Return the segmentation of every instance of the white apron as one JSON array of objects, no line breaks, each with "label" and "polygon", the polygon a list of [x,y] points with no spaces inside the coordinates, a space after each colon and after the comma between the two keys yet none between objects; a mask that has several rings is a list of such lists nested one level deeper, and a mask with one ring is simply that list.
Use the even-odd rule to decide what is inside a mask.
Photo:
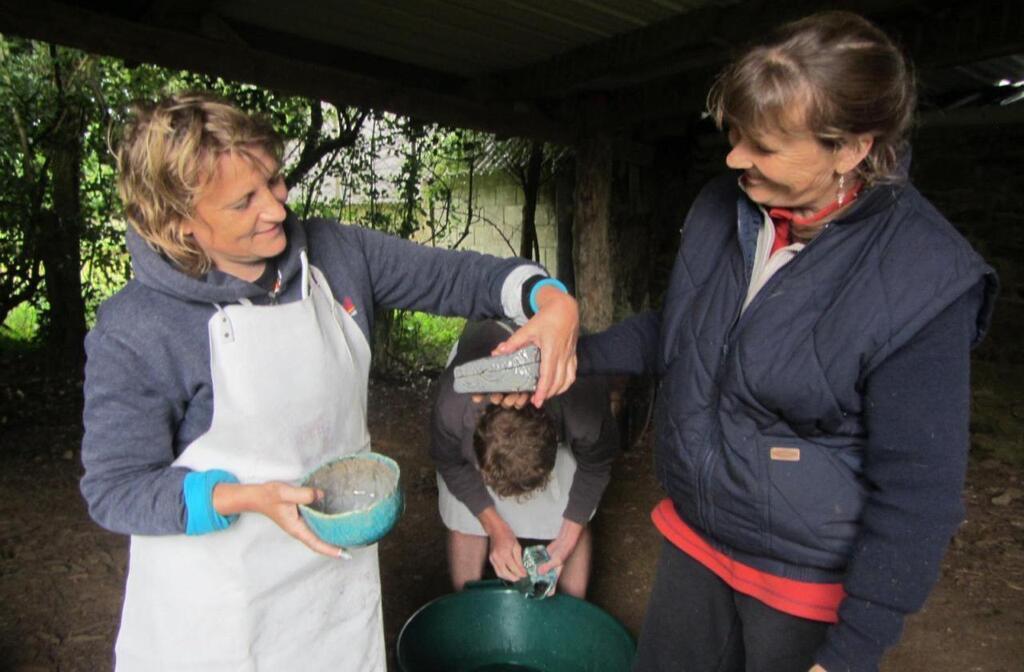
[{"label": "white apron", "polygon": [[[526,499],[519,501],[515,498],[501,498],[488,487],[488,491],[494,501],[496,511],[508,524],[517,537],[542,540],[554,539],[560,530],[577,464],[575,457],[567,444],[560,444],[556,453],[556,459],[552,474],[546,487],[533,493]],[[472,535],[487,536],[477,517],[473,515],[467,507],[452,494],[438,472],[437,481],[439,493],[439,509],[442,520],[448,529]]]},{"label": "white apron", "polygon": [[[333,559],[315,553],[260,514],[244,513],[227,529],[200,536],[133,536],[125,601],[116,649],[118,672],[199,671],[246,671],[366,672],[385,670],[377,546],[351,550],[352,560]],[[187,447],[174,464],[195,470],[226,469],[246,484],[277,480],[295,483],[326,460],[370,448],[365,416],[370,348],[354,320],[334,301],[324,276],[303,257],[303,300],[275,306],[230,305],[219,310],[209,323],[214,412],[210,430]]]}]

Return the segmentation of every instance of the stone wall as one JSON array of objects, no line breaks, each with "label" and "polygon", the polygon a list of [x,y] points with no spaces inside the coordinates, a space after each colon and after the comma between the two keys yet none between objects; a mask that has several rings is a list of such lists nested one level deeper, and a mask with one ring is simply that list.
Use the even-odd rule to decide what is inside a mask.
[{"label": "stone wall", "polygon": [[919,130],[914,139],[913,181],[919,189],[970,241],[999,274],[1001,286],[991,332],[975,356],[1001,363],[1024,364],[1024,341],[1020,337],[1024,324],[1024,124],[982,127],[925,127]]},{"label": "stone wall", "polygon": [[[925,126],[918,129],[912,140],[914,152],[910,177],[919,190],[944,214],[998,272],[1001,286],[991,331],[976,354],[978,358],[1000,363],[1024,364],[1024,300],[1024,125],[994,125],[990,126]],[[614,223],[620,252],[626,257],[634,249],[628,268],[617,271],[620,290],[616,300],[618,317],[650,305],[659,306],[678,244],[678,233],[688,208],[701,186],[714,176],[725,172],[724,159],[728,147],[719,134],[702,131],[689,140],[682,139],[659,147],[655,164],[643,171],[643,207],[637,208],[637,189],[624,180],[617,180]]]}]

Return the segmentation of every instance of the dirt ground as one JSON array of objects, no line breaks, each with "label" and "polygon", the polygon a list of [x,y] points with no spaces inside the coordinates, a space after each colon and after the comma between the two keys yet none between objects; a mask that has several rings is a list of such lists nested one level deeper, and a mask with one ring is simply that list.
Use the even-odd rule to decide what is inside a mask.
[{"label": "dirt ground", "polygon": [[[23,358],[7,357],[0,372],[0,671],[32,672],[47,670],[97,672],[110,669],[126,568],[128,539],[102,531],[88,519],[79,492],[80,391],[74,383],[49,381]],[[1021,469],[986,448],[973,457],[965,494],[969,516],[950,548],[940,582],[923,611],[909,620],[903,642],[886,657],[884,671],[950,671],[1021,672],[1024,668],[1024,490]],[[435,476],[426,453],[428,408],[426,386],[377,382],[372,386],[370,423],[376,449],[397,459],[402,464],[408,511],[381,547],[385,627],[391,649],[401,625],[418,607],[449,590],[445,569],[443,528],[437,515]],[[623,455],[616,464],[611,485],[594,522],[596,555],[590,599],[622,621],[634,635],[640,627],[660,541],[647,516],[660,494],[652,475],[649,443]],[[1019,423],[1011,426],[1013,446],[1023,450]],[[978,432],[1001,431],[986,424]],[[991,393],[990,402],[999,404],[1001,396]],[[1016,415],[1017,403],[1005,411]]]}]

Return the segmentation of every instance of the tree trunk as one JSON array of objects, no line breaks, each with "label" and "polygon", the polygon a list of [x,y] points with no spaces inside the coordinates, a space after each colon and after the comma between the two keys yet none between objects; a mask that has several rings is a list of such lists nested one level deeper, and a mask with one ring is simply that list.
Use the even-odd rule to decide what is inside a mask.
[{"label": "tree trunk", "polygon": [[539,260],[539,243],[536,230],[536,211],[540,186],[543,157],[543,143],[535,140],[531,145],[531,149],[527,168],[523,182],[524,202],[522,213],[522,232],[520,250],[520,257]]},{"label": "tree trunk", "polygon": [[610,262],[610,230],[612,171],[612,148],[610,139],[606,134],[587,137],[579,147],[577,154],[575,198],[573,221],[575,236],[575,264],[576,293],[580,308],[582,329],[587,332],[599,331],[611,326],[613,317],[613,266]]},{"label": "tree trunk", "polygon": [[82,294],[80,241],[83,229],[79,190],[82,150],[82,114],[69,110],[64,120],[55,131],[52,141],[47,148],[53,177],[53,210],[42,218],[44,229],[40,238],[40,255],[44,268],[44,280],[49,309],[46,318],[46,343],[53,366],[72,374],[79,373],[84,362],[83,340],[86,331],[84,303]]},{"label": "tree trunk", "polygon": [[555,174],[555,203],[557,234],[557,277],[564,283],[571,293],[575,294],[575,277],[573,261],[574,248],[573,237],[574,185],[575,176],[574,171],[568,167],[564,167]]}]

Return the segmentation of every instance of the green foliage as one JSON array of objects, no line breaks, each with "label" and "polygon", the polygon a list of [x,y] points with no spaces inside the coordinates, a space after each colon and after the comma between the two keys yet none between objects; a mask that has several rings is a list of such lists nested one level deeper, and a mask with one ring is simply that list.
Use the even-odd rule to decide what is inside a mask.
[{"label": "green foliage", "polygon": [[392,325],[391,341],[392,351],[398,353],[397,357],[403,366],[410,372],[424,372],[435,373],[443,369],[452,347],[461,333],[466,321],[462,318],[437,316],[415,311],[396,311],[396,318]]},{"label": "green foliage", "polygon": [[[452,239],[457,247],[480,216],[472,201],[472,182],[481,169],[498,168],[495,139],[476,132],[441,127],[386,113],[333,106],[323,102],[289,96],[248,84],[143,64],[130,66],[119,60],[0,34],[0,195],[4,214],[0,226],[0,339],[35,340],[53,320],[44,290],[48,276],[43,251],[53,232],[68,227],[57,215],[54,164],[60,136],[56,131],[75,119],[81,146],[76,156],[78,201],[75,228],[80,253],[82,313],[87,324],[92,322],[97,306],[131,278],[130,261],[124,247],[125,225],[116,188],[116,171],[111,148],[135,101],[153,101],[171,92],[194,89],[213,91],[244,109],[267,116],[286,141],[284,173],[290,189],[289,204],[299,217],[327,216],[429,244]],[[381,321],[393,327],[374,361],[417,370],[440,368],[464,323],[460,320],[397,312]]]},{"label": "green foliage", "polygon": [[477,132],[422,123],[385,113],[371,115],[355,144],[341,151],[329,173],[332,182],[316,196],[310,213],[340,219],[432,245],[444,240],[455,240],[457,248],[469,227],[481,222],[479,211],[472,202],[472,184],[486,157],[482,150],[493,144],[493,138]]},{"label": "green foliage", "polygon": [[0,339],[7,342],[18,342],[24,344],[29,344],[35,340],[38,330],[38,314],[36,309],[26,301],[8,312],[5,320],[0,327]]},{"label": "green foliage", "polygon": [[980,460],[992,458],[1011,465],[1024,466],[1024,420],[1019,401],[1024,395],[1024,366],[999,362],[984,361],[974,356],[972,364],[971,454],[974,459]]},{"label": "green foliage", "polygon": [[[281,96],[258,87],[149,65],[126,66],[122,61],[18,38],[0,36],[0,197],[5,215],[0,230],[0,323],[11,309],[26,301],[35,307],[41,326],[49,324],[50,312],[44,298],[46,245],[53,246],[54,233],[73,231],[80,248],[83,315],[88,323],[98,305],[130,278],[130,262],[124,250],[124,223],[121,218],[114,162],[110,149],[136,101],[152,101],[171,92],[189,89],[208,89],[271,119],[294,151],[284,170],[298,183],[328,154],[319,152],[327,142],[339,140],[321,125],[314,128],[312,108],[321,104],[299,98]],[[78,215],[74,223],[62,220],[55,208],[54,148],[61,148],[59,129],[71,119],[79,119],[81,146],[77,156]]]},{"label": "green foliage", "polygon": [[[0,320],[25,300],[34,306],[44,327],[52,321],[43,293],[47,280],[44,258],[67,255],[58,251],[62,240],[78,241],[79,256],[89,278],[81,287],[83,306],[93,307],[109,293],[109,287],[121,284],[127,275],[123,258],[123,228],[114,223],[118,209],[113,162],[108,149],[108,128],[124,119],[130,99],[155,94],[167,81],[166,73],[149,65],[130,70],[119,61],[18,38],[0,36],[0,112],[6,119],[0,125],[0,196],[4,203],[4,225],[0,230],[0,262],[6,271],[0,286]],[[55,189],[70,187],[72,201],[77,190],[77,204],[59,204]],[[71,160],[71,172],[58,174],[62,163]]]}]

